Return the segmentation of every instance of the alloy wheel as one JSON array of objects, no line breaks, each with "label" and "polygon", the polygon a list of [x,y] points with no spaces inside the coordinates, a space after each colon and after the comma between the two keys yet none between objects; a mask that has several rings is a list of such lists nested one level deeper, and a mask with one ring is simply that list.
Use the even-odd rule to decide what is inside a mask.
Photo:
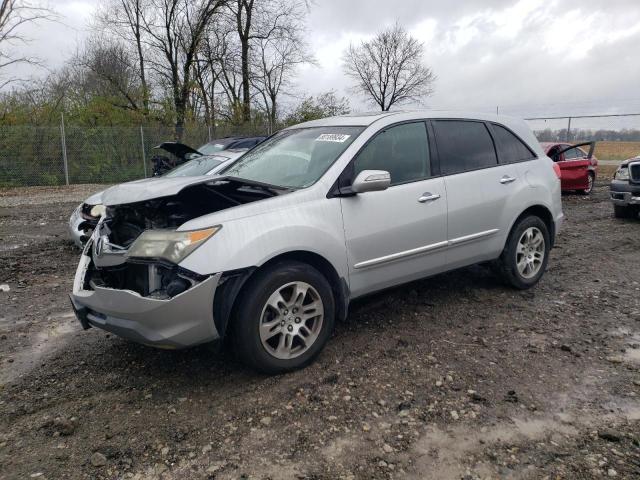
[{"label": "alloy wheel", "polygon": [[317,339],[321,331],[324,317],[324,309],[322,299],[314,287],[304,282],[299,281],[288,283],[280,287],[273,292],[262,309],[259,328],[261,342],[266,351],[274,357],[283,360],[298,357],[307,351]]},{"label": "alloy wheel", "polygon": [[535,277],[540,270],[543,264],[545,253],[545,240],[541,231],[535,227],[530,227],[525,230],[519,239],[516,250],[516,263],[518,271],[523,278],[529,279]]},{"label": "alloy wheel", "polygon": [[584,191],[587,193],[591,193],[593,189],[594,183],[594,179],[593,175],[589,174],[588,177],[588,185],[586,190]]}]

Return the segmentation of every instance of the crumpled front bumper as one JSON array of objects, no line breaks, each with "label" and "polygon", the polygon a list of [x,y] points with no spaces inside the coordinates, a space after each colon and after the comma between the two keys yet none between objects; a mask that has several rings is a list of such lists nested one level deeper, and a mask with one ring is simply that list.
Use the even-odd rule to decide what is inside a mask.
[{"label": "crumpled front bumper", "polygon": [[83,288],[86,273],[91,261],[85,249],[76,273],[71,299],[76,315],[85,329],[91,326],[97,327],[133,341],[162,348],[184,348],[220,338],[213,320],[213,300],[221,273],[215,274],[173,298],[166,300],[144,297],[136,292],[95,286],[94,290],[87,290]]}]

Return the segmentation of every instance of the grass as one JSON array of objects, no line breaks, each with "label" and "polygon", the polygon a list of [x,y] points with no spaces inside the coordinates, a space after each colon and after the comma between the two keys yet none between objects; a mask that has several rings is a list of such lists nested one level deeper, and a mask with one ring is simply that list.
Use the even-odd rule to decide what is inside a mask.
[{"label": "grass", "polygon": [[598,179],[601,180],[605,181],[606,180],[607,182],[612,179],[614,174],[618,167],[614,165],[602,165],[602,164],[598,166]]},{"label": "grass", "polygon": [[597,142],[594,154],[598,159],[607,160],[625,160],[640,155],[640,142],[603,141]]}]

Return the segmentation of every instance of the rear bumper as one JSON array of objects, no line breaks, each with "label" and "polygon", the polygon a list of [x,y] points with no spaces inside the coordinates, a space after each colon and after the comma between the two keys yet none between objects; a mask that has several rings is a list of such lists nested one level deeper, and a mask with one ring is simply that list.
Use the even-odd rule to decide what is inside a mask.
[{"label": "rear bumper", "polygon": [[613,204],[622,206],[635,205],[640,205],[640,185],[634,185],[628,182],[615,180],[610,185],[610,198]]},{"label": "rear bumper", "polygon": [[[555,221],[555,232],[554,232],[556,236],[561,231],[564,224],[565,218],[565,216],[563,212],[561,212],[556,216]],[[555,239],[554,238],[553,243],[555,243]]]},{"label": "rear bumper", "polygon": [[76,275],[71,300],[78,319],[84,328],[97,327],[133,341],[162,348],[183,348],[214,340],[219,338],[213,319],[213,300],[221,273],[215,274],[175,297],[166,300],[144,297],[137,293],[129,290],[120,290],[96,286],[92,291],[83,289],[85,275],[91,259],[83,253]]}]

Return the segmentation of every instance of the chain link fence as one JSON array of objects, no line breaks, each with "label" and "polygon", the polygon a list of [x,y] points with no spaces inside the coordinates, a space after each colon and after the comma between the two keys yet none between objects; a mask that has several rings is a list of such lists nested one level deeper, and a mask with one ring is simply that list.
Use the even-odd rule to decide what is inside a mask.
[{"label": "chain link fence", "polygon": [[[93,127],[66,125],[62,121],[59,126],[0,126],[0,187],[97,183],[117,183],[146,177],[152,174],[152,157],[160,152],[153,148],[159,144],[174,138],[173,128],[168,126]],[[540,141],[565,141],[569,142],[597,140],[596,156],[601,159],[621,160],[640,154],[640,114],[619,115],[527,118],[527,122]],[[183,142],[196,148],[216,138],[235,135],[249,136],[264,135],[267,131],[267,127],[251,125],[240,127],[211,128],[204,125],[186,127]]]},{"label": "chain link fence", "polygon": [[[70,184],[95,183],[116,183],[148,177],[152,172],[151,158],[160,152],[153,147],[174,138],[173,128],[163,126],[117,127],[90,127],[66,125],[39,127],[29,126],[0,126],[0,187],[47,185],[52,186]],[[235,135],[263,135],[266,129],[251,126],[242,128],[220,128],[212,129],[206,126],[192,126],[185,129],[183,143],[196,148],[216,138]]]}]

